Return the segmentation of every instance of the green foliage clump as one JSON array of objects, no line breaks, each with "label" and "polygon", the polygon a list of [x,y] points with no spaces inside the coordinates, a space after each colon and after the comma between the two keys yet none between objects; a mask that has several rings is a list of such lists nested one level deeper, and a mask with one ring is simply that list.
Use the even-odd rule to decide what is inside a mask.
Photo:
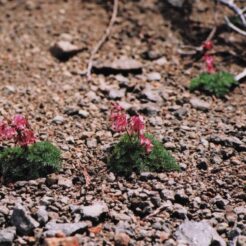
[{"label": "green foliage clump", "polygon": [[192,80],[190,84],[190,89],[191,91],[200,90],[204,91],[210,94],[213,94],[218,97],[222,97],[229,92],[232,87],[238,84],[233,75],[227,72],[226,72],[220,71],[222,72],[212,73],[203,73],[201,74],[197,77],[193,79]]},{"label": "green foliage clump", "polygon": [[151,140],[153,147],[152,151],[147,155],[145,148],[141,145],[139,140],[137,136],[131,135],[130,137],[126,134],[121,137],[119,142],[115,145],[109,158],[108,163],[109,166],[112,171],[120,175],[129,175],[133,172],[139,173],[145,171],[179,171],[180,168],[175,159],[170,155],[168,151],[164,149],[163,145],[150,134],[145,134],[145,137]]},{"label": "green foliage clump", "polygon": [[60,150],[49,142],[38,142],[26,147],[10,147],[3,150],[0,154],[0,176],[3,176],[4,182],[22,180],[29,180],[34,179],[45,176],[50,173],[55,172],[59,170],[61,166],[61,154]]}]

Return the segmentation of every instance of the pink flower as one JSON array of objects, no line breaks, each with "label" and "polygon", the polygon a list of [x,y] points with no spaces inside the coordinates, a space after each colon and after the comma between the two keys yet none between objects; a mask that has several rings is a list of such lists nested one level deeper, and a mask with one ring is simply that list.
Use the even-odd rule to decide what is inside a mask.
[{"label": "pink flower", "polygon": [[32,144],[36,142],[36,139],[32,130],[28,129],[25,129],[23,130],[18,134],[17,139],[16,138],[18,144],[21,146],[26,146]]},{"label": "pink flower", "polygon": [[143,131],[144,127],[144,121],[142,116],[132,116],[130,119],[130,131],[136,133],[141,133]]},{"label": "pink flower", "polygon": [[140,136],[140,144],[144,146],[147,153],[148,154],[152,151],[153,147],[153,145],[150,139],[146,138],[143,134],[141,135]]},{"label": "pink flower", "polygon": [[25,129],[28,125],[28,122],[24,116],[20,115],[18,115],[18,114],[14,116],[12,120],[12,126],[16,128],[17,130],[21,130]]},{"label": "pink flower", "polygon": [[203,43],[203,49],[206,50],[211,50],[213,47],[213,42],[210,40],[206,41]]},{"label": "pink flower", "polygon": [[112,121],[112,129],[117,132],[121,132],[126,130],[127,124],[127,118],[126,114],[122,113],[112,113],[110,117]]},{"label": "pink flower", "polygon": [[2,139],[4,135],[4,132],[6,127],[6,123],[2,121],[0,121],[0,139]]},{"label": "pink flower", "polygon": [[112,103],[112,111],[116,112],[120,112],[124,110],[120,105],[116,103]]},{"label": "pink flower", "polygon": [[127,115],[123,112],[123,108],[119,105],[115,103],[114,102],[111,112],[110,119],[112,122],[112,129],[117,132],[121,132],[126,130],[128,122],[127,121]]},{"label": "pink flower", "polygon": [[16,130],[12,127],[8,126],[5,122],[1,121],[0,124],[0,139],[4,139],[9,140],[15,136],[16,134]]},{"label": "pink flower", "polygon": [[214,60],[213,56],[206,54],[205,54],[203,58],[205,62],[206,68],[208,73],[212,73],[215,72],[214,61]]},{"label": "pink flower", "polygon": [[16,137],[16,132],[15,128],[7,126],[4,131],[4,139],[9,140],[13,138],[15,135]]}]

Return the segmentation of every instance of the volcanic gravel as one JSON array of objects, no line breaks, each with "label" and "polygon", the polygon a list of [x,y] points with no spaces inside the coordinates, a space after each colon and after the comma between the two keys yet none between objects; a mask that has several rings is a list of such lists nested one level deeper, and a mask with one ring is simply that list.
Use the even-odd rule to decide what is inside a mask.
[{"label": "volcanic gravel", "polygon": [[[199,46],[213,27],[213,4],[209,1],[198,1],[184,9],[174,8],[165,1],[150,0],[120,1],[119,13],[110,38],[95,57],[96,62],[102,64],[92,75],[92,81],[88,81],[83,74],[92,49],[96,44],[107,26],[112,10],[112,1],[45,1],[41,0],[5,1],[1,0],[0,8],[0,114],[7,118],[17,113],[26,115],[39,140],[49,140],[62,149],[63,167],[60,172],[40,179],[0,185],[0,240],[7,240],[10,245],[41,245],[46,237],[61,235],[72,241],[75,234],[81,245],[182,245],[179,226],[190,220],[198,222],[207,221],[196,225],[207,228],[212,233],[204,239],[208,244],[212,234],[218,236],[220,245],[246,245],[246,190],[246,84],[242,83],[223,100],[197,92],[192,94],[188,89],[189,81],[204,69],[200,56],[181,56],[178,52],[180,45],[187,44]],[[129,177],[119,177],[108,170],[106,162],[110,146],[118,140],[119,135],[112,132],[108,119],[111,103],[117,101],[130,114],[140,113],[145,117],[148,131],[156,136],[177,160],[181,167],[182,172],[133,174]],[[217,69],[237,74],[245,68],[245,39],[221,24],[220,29],[214,40]],[[59,42],[59,51],[65,53],[65,60],[55,57],[50,48]],[[230,13],[224,6],[218,6],[218,23],[224,23],[223,16]],[[123,58],[127,64],[134,64],[132,69],[121,63]],[[133,70],[137,63],[138,71]],[[117,70],[113,65],[117,62]]]}]

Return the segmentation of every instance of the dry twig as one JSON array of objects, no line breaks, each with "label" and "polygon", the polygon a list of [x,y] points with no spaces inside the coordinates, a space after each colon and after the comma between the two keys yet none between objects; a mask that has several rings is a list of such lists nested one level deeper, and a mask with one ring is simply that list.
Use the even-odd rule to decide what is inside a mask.
[{"label": "dry twig", "polygon": [[225,16],[225,20],[228,26],[235,31],[241,34],[242,35],[246,36],[246,31],[241,30],[241,29],[236,26],[230,21],[228,17]]},{"label": "dry twig", "polygon": [[86,71],[87,79],[90,80],[91,80],[91,72],[93,64],[94,57],[95,55],[103,45],[109,37],[111,32],[111,30],[116,19],[118,11],[118,0],[114,0],[114,4],[113,9],[112,16],[108,26],[104,34],[100,40],[99,41],[94,48],[91,53],[91,55],[88,62],[87,73]]},{"label": "dry twig", "polygon": [[163,205],[159,207],[154,211],[150,214],[145,217],[144,220],[150,219],[149,218],[154,216],[158,214],[166,208],[167,208],[167,204],[163,204]]},{"label": "dry twig", "polygon": [[215,34],[216,34],[217,29],[215,26],[211,31],[206,39],[200,46],[196,47],[197,46],[184,45],[179,48],[181,49],[178,49],[178,53],[182,55],[194,55],[198,52],[202,52],[203,48],[203,43],[208,41],[212,40]]},{"label": "dry twig", "polygon": [[[242,9],[239,8],[234,2],[234,0],[217,0],[221,3],[225,5],[234,11],[240,18],[243,26],[246,27],[246,15],[245,17],[244,13],[246,9],[246,8]],[[228,17],[225,16],[225,20],[228,26],[235,31],[242,35],[246,36],[246,31],[243,30],[238,27],[231,22]]]},{"label": "dry twig", "polygon": [[246,69],[245,67],[244,71],[239,74],[235,76],[236,81],[238,81],[244,78],[245,76],[246,78]]},{"label": "dry twig", "polygon": [[90,177],[86,168],[83,168],[82,172],[84,176],[85,180],[85,186],[88,187],[89,187],[89,186],[91,182],[91,177]]},{"label": "dry twig", "polygon": [[218,1],[227,6],[235,12],[240,18],[244,26],[246,26],[246,20],[244,14],[243,15],[244,9],[240,9],[236,4],[235,5],[233,0],[220,0]]}]

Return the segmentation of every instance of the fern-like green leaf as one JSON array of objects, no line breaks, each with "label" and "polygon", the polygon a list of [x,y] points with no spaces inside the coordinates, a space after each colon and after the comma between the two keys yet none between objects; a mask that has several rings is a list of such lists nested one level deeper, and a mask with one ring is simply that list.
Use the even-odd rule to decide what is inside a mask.
[{"label": "fern-like green leaf", "polygon": [[192,80],[190,84],[190,90],[192,91],[199,90],[207,92],[205,93],[213,94],[218,97],[222,97],[226,94],[230,92],[230,89],[234,86],[238,84],[233,75],[229,73],[225,72],[218,72],[213,74],[209,73],[203,73],[201,74],[197,77],[193,79]]},{"label": "fern-like green leaf", "polygon": [[0,154],[0,175],[3,176],[5,182],[11,181],[35,179],[41,177],[45,177],[47,174],[58,171],[61,167],[61,155],[60,150],[49,142],[38,142],[26,148],[18,147],[7,148],[3,150]]},{"label": "fern-like green leaf", "polygon": [[145,171],[169,171],[180,170],[179,166],[176,162],[176,160],[172,157],[168,151],[164,149],[163,145],[158,141],[150,134],[145,134],[145,137],[149,138],[153,144],[153,148],[150,154],[147,154],[144,148],[140,143],[137,136],[132,136],[130,140],[127,134],[120,139],[119,143],[115,145],[109,158],[108,161],[109,168],[116,173],[121,175],[125,175],[125,176],[129,175],[133,172],[139,173]]}]

